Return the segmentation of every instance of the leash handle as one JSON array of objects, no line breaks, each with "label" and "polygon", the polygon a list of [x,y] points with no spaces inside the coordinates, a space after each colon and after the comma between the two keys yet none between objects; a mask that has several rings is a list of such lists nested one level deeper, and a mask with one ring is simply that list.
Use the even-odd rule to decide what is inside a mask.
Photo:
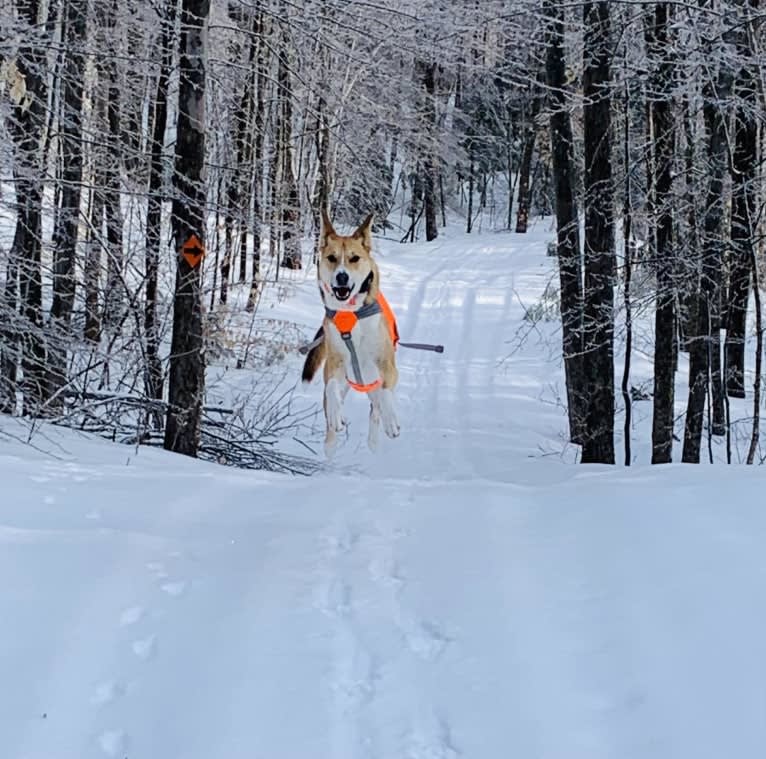
[{"label": "leash handle", "polygon": [[408,348],[419,350],[429,351],[441,354],[444,352],[444,345],[437,345],[421,343],[415,343],[401,342],[401,341],[397,344],[403,347]]},{"label": "leash handle", "polygon": [[308,352],[319,345],[323,342],[323,335],[321,335],[308,344],[303,345],[298,348],[300,354],[303,355],[307,354]]}]

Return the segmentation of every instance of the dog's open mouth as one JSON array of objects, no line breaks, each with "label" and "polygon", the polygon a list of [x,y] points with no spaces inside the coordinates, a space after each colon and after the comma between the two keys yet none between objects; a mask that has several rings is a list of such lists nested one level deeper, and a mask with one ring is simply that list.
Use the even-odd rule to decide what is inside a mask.
[{"label": "dog's open mouth", "polygon": [[333,287],[333,292],[337,300],[342,301],[348,300],[352,293],[352,289],[348,287]]}]

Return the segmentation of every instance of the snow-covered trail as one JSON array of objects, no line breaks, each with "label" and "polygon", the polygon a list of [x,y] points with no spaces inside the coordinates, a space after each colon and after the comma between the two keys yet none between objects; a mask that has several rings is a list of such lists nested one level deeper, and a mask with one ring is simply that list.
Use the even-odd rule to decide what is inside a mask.
[{"label": "snow-covered trail", "polygon": [[[536,234],[529,242],[521,236],[498,235],[488,238],[465,235],[413,251],[397,252],[393,261],[383,256],[383,288],[396,313],[403,339],[445,344],[444,355],[401,349],[398,354],[400,382],[397,394],[403,430],[402,438],[386,445],[384,454],[366,454],[367,401],[352,394],[346,404],[352,424],[346,451],[340,450],[337,463],[342,466],[349,458],[374,478],[514,481],[518,470],[541,444],[560,433],[566,419],[564,408],[540,400],[545,388],[545,370],[549,360],[555,367],[560,348],[555,339],[538,332],[534,325],[523,322],[524,310],[536,302],[553,275],[549,261],[540,253],[544,247]],[[318,381],[307,394],[320,395],[322,386]]]},{"label": "snow-covered trail", "polygon": [[[521,320],[552,274],[542,244],[500,234],[382,255],[386,294],[397,312],[403,338],[445,343],[445,355],[400,351],[402,436],[371,455],[365,449],[367,408],[363,398],[348,396],[351,427],[334,469],[308,480],[231,471],[162,454],[62,436],[70,455],[62,462],[13,444],[0,443],[0,683],[0,758],[5,759],[309,759],[506,759],[510,756],[567,759],[757,757],[766,743],[766,559],[761,470],[577,468],[531,454],[563,426],[562,410],[541,400],[542,389],[559,378],[548,344]],[[320,384],[301,391],[319,398]]]}]

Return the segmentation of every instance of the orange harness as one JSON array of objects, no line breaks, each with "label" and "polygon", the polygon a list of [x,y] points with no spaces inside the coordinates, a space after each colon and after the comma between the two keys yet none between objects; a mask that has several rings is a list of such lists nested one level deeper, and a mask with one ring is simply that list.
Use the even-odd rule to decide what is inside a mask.
[{"label": "orange harness", "polygon": [[385,320],[391,340],[395,350],[399,339],[399,335],[395,317],[391,308],[384,296],[380,292],[373,303],[364,305],[356,311],[335,311],[325,308],[327,317],[331,320],[338,330],[350,353],[354,380],[347,377],[348,384],[356,391],[367,393],[382,386],[382,379],[380,378],[371,383],[363,383],[358,357],[352,339],[353,330],[359,320],[381,312]]}]

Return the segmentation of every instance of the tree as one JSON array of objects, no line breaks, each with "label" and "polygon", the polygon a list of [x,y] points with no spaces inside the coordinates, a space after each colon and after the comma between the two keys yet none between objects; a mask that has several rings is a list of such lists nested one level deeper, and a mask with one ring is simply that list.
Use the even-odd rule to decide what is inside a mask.
[{"label": "tree", "polygon": [[546,0],[544,10],[547,22],[546,73],[550,114],[550,135],[556,204],[557,246],[560,286],[560,307],[562,323],[562,345],[566,382],[570,441],[581,444],[584,440],[585,402],[582,351],[583,294],[582,289],[582,258],[579,235],[579,221],[574,188],[574,142],[567,98],[563,13],[557,0]]},{"label": "tree", "polygon": [[704,104],[703,109],[707,141],[707,154],[709,177],[706,194],[703,224],[703,237],[698,268],[699,274],[694,332],[690,341],[689,390],[682,460],[686,463],[699,463],[704,413],[708,392],[711,390],[712,434],[722,434],[725,430],[723,415],[720,349],[720,307],[723,248],[724,184],[728,160],[726,117],[722,100],[730,93],[732,82],[731,72],[726,63],[721,61],[716,79],[710,77],[705,83],[703,89]]},{"label": "tree", "polygon": [[540,99],[536,80],[531,87],[532,91],[525,109],[523,147],[520,165],[518,187],[518,203],[516,233],[526,233],[529,219],[532,188],[531,180],[532,174],[532,164],[537,138],[537,118],[540,107]]},{"label": "tree", "polygon": [[[17,332],[23,376],[23,408],[26,413],[38,412],[44,402],[47,353],[43,330],[42,275],[41,252],[42,247],[43,181],[45,170],[46,103],[48,95],[46,68],[46,51],[50,41],[54,12],[51,7],[48,23],[41,24],[42,7],[38,0],[18,0],[17,9],[21,24],[22,39],[15,64],[21,86],[15,92],[9,130],[13,145],[13,169],[17,208],[15,230],[9,258],[9,277],[6,283],[6,291],[12,298],[10,305],[15,307],[15,293],[18,286],[19,326]],[[3,372],[9,372],[4,409],[9,412],[13,406],[12,399],[16,389],[16,340],[12,339],[4,351]]]},{"label": "tree", "polygon": [[[121,97],[117,54],[108,56],[105,81],[107,96],[108,137],[106,141],[109,154],[104,166],[105,175],[104,206],[107,234],[107,272],[103,322],[108,333],[114,334],[122,320],[125,296],[122,279],[123,263],[123,220],[120,206],[121,192],[121,180],[120,176],[122,151]],[[104,0],[100,18],[107,41],[115,38],[117,13],[120,7],[118,0]],[[140,135],[140,129],[136,128],[132,142]]]},{"label": "tree", "polygon": [[144,325],[146,348],[145,386],[148,397],[152,399],[161,399],[163,395],[163,372],[159,352],[159,331],[157,313],[158,287],[158,273],[162,235],[163,171],[163,156],[168,117],[168,89],[173,59],[174,31],[178,4],[177,0],[166,0],[165,5],[159,8],[159,18],[160,24],[157,47],[159,66],[151,122],[150,161],[148,187],[145,253],[145,282]]},{"label": "tree", "polygon": [[610,11],[608,2],[586,2],[583,7],[584,31],[583,64],[583,129],[585,172],[584,309],[583,314],[583,354],[586,412],[582,457],[582,463],[615,463],[613,434],[614,422],[614,299],[615,260],[613,222],[611,139],[611,92]]},{"label": "tree", "polygon": [[435,87],[436,71],[437,67],[435,62],[429,62],[419,61],[416,67],[421,73],[423,85],[423,127],[424,141],[422,161],[423,181],[423,197],[426,233],[426,240],[430,242],[438,238],[438,227],[436,219],[437,200],[436,191],[438,176],[434,163],[433,148],[431,134],[436,126]]},{"label": "tree", "polygon": [[84,52],[87,27],[87,0],[66,0],[64,12],[65,60],[63,72],[63,98],[60,129],[61,133],[62,178],[61,201],[53,236],[53,297],[50,312],[51,341],[47,367],[48,371],[47,399],[52,409],[60,406],[63,400],[60,394],[67,380],[67,347],[71,339],[70,324],[74,305],[76,282],[75,268],[81,198],[83,162],[82,106],[83,102]]},{"label": "tree", "polygon": [[202,404],[205,380],[205,365],[202,316],[200,258],[204,250],[205,232],[206,194],[203,176],[205,157],[205,99],[206,77],[205,66],[206,40],[205,27],[209,11],[209,0],[182,0],[177,133],[175,155],[175,194],[172,210],[172,223],[177,259],[169,381],[169,400],[164,443],[167,450],[196,457],[200,441]]},{"label": "tree", "polygon": [[253,153],[254,170],[251,190],[253,205],[253,221],[252,225],[253,247],[253,256],[251,282],[246,309],[250,311],[254,310],[259,288],[262,211],[261,194],[264,172],[263,151],[265,124],[265,91],[267,84],[267,67],[265,33],[265,21],[263,12],[259,12],[256,25],[257,41],[256,72],[256,101],[254,118]]},{"label": "tree", "polygon": [[746,27],[738,32],[737,49],[740,59],[735,85],[737,101],[734,130],[734,145],[731,168],[734,186],[731,210],[731,237],[729,289],[726,310],[725,373],[726,391],[730,397],[745,398],[745,349],[748,302],[751,290],[751,277],[750,254],[755,245],[756,191],[758,156],[757,85],[753,72],[756,65],[750,40],[752,32]]},{"label": "tree", "polygon": [[672,21],[670,3],[655,3],[653,17],[648,20],[647,38],[651,68],[655,72],[649,90],[650,114],[654,146],[654,156],[652,186],[654,190],[653,205],[655,212],[656,234],[656,269],[657,283],[655,317],[654,392],[652,435],[652,463],[656,464],[672,462],[672,452],[674,416],[676,349],[675,277],[676,269],[672,235],[672,173],[675,150],[674,141],[674,123],[671,111],[672,86],[674,65],[672,55],[673,43],[669,28]]}]

